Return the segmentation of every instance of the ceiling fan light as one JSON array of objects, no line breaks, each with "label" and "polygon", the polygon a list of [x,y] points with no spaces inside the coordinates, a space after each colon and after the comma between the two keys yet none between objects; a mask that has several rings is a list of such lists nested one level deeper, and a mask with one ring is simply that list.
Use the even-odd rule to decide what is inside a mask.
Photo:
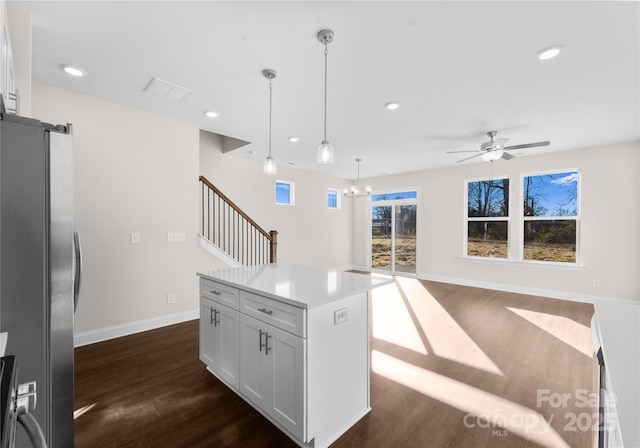
[{"label": "ceiling fan light", "polygon": [[334,151],[333,147],[327,140],[323,140],[318,148],[317,153],[317,162],[323,164],[330,164],[334,162]]},{"label": "ceiling fan light", "polygon": [[482,154],[481,158],[486,161],[494,161],[499,159],[503,157],[504,151],[502,150],[492,150],[494,151],[489,151]]}]

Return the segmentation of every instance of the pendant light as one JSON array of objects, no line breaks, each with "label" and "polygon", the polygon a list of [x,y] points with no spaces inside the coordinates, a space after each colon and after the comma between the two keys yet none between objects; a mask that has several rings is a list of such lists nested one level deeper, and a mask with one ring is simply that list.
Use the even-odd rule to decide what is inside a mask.
[{"label": "pendant light", "polygon": [[360,193],[360,163],[363,159],[358,158],[354,160],[358,163],[357,177],[357,184],[353,184],[347,189],[342,190],[345,197],[356,197],[354,198],[360,197],[367,196],[371,195],[372,191],[371,186],[366,186],[364,193]]},{"label": "pendant light", "polygon": [[334,37],[333,31],[329,30],[322,30],[317,33],[317,40],[325,46],[324,55],[325,64],[324,79],[324,137],[317,151],[317,163],[328,164],[333,163],[334,159],[334,152],[333,147],[329,142],[326,135],[327,123],[327,68],[328,44],[332,42]]},{"label": "pendant light", "polygon": [[263,167],[263,174],[268,175],[275,175],[277,172],[277,165],[275,160],[271,154],[271,147],[272,109],[272,81],[276,76],[276,71],[271,69],[265,69],[261,72],[265,78],[269,80],[269,134],[268,151],[268,155],[264,162]]}]

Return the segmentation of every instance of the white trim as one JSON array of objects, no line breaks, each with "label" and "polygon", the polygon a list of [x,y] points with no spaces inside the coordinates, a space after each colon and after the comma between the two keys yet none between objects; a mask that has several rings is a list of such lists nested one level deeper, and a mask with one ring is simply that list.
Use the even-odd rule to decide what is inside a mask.
[{"label": "white trim", "polygon": [[537,267],[564,270],[584,270],[587,268],[583,265],[574,263],[550,262],[531,260],[527,260],[521,261],[517,260],[494,257],[464,256],[457,256],[459,261],[467,262],[486,263],[505,264],[515,266]]},{"label": "white trim", "polygon": [[128,323],[74,334],[74,347],[78,347],[107,340],[129,335],[166,326],[200,318],[199,317],[199,308],[194,309],[181,312]]},{"label": "white trim", "polygon": [[243,265],[231,257],[206,238],[199,234],[199,247],[211,255],[215,257],[229,267],[239,267]]}]

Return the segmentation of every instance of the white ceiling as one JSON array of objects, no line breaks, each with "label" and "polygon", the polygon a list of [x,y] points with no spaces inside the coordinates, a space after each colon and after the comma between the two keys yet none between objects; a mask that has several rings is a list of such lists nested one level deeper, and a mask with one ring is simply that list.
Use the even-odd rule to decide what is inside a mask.
[{"label": "white ceiling", "polygon": [[[292,163],[303,169],[345,178],[355,178],[355,158],[362,158],[361,175],[365,177],[450,166],[463,156],[446,151],[479,149],[491,129],[514,145],[550,139],[550,147],[515,151],[522,156],[640,139],[640,2],[571,2],[346,1],[228,1],[115,1],[21,2],[20,6],[32,10],[33,36],[33,79],[185,121],[212,132],[252,143],[231,153],[261,161],[267,156],[269,96],[268,82],[260,72],[270,67],[279,73],[273,83],[273,154],[280,165]],[[315,162],[316,149],[322,139],[324,49],[315,36],[323,28],[334,30],[335,38],[328,48],[328,137],[336,152],[334,165],[320,165]],[[182,104],[142,92],[153,76],[195,91]],[[556,59],[541,61],[535,57],[539,48],[562,43],[566,50]],[[83,79],[71,78],[59,69],[62,63],[80,66],[88,73]],[[384,103],[394,100],[402,105],[395,111],[385,110]],[[212,120],[203,115],[206,110],[219,111],[220,117]],[[299,143],[289,143],[288,136],[300,137]],[[487,163],[478,158],[462,163]]]}]

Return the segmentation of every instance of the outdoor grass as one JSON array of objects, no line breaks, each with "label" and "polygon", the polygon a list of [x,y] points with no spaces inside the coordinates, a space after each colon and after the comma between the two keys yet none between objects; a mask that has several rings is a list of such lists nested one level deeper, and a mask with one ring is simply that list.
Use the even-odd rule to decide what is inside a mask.
[{"label": "outdoor grass", "polygon": [[[527,243],[524,248],[524,260],[555,262],[575,263],[576,259],[575,245],[544,243]],[[468,240],[467,256],[508,259],[508,245],[506,241],[496,241]],[[383,236],[374,236],[372,242],[372,268],[388,268],[391,264],[391,238]],[[416,245],[415,236],[396,237],[396,265],[403,266],[415,266],[416,260]]]}]

